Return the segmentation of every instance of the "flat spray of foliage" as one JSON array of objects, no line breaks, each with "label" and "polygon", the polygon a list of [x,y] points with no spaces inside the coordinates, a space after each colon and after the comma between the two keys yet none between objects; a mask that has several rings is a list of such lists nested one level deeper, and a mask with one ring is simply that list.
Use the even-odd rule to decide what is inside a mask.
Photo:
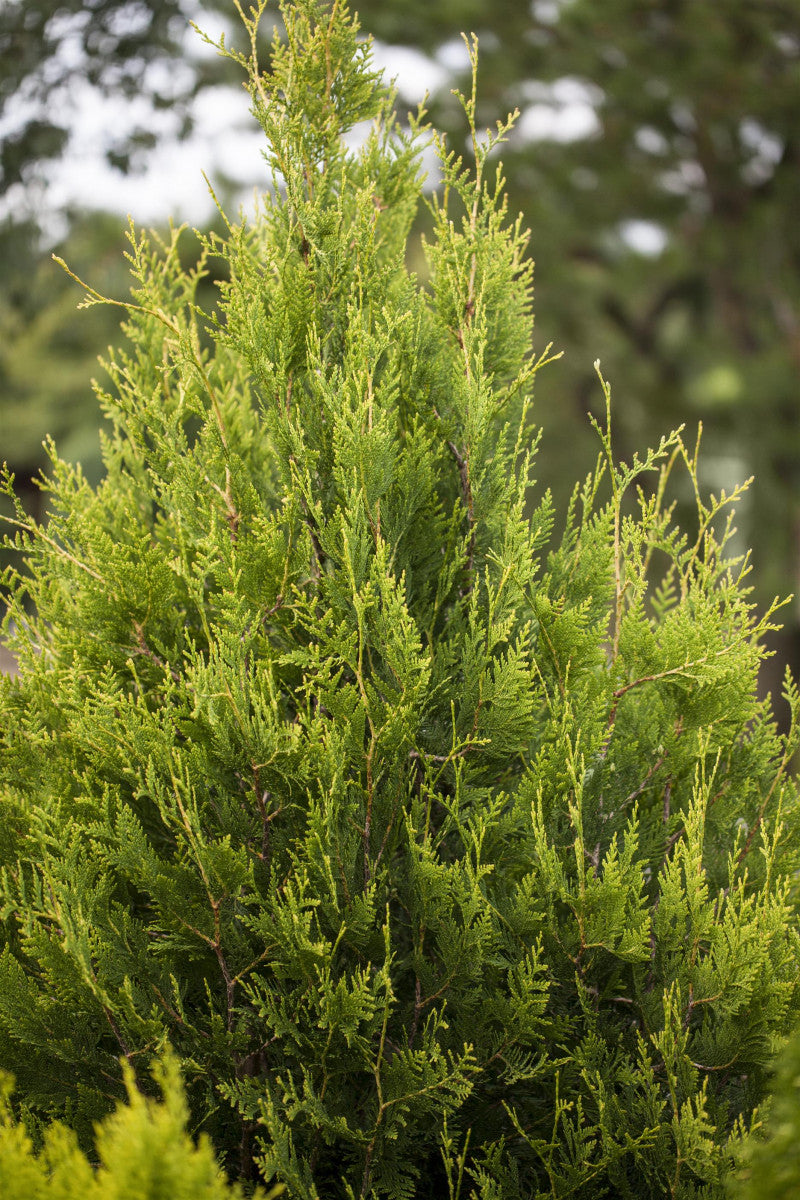
[{"label": "flat spray of foliage", "polygon": [[[168,1041],[180,1061],[192,1117],[232,1176],[283,1185],[298,1200],[340,1197],[715,1197],[796,1008],[799,963],[793,880],[798,858],[797,787],[790,775],[800,698],[787,681],[793,732],[782,740],[754,689],[768,617],[758,619],[728,550],[727,499],[698,504],[699,534],[675,529],[666,495],[679,468],[696,489],[696,456],[675,433],[630,466],[616,462],[604,427],[596,472],[577,488],[565,524],[533,490],[532,382],[548,355],[531,358],[531,270],[488,155],[511,127],[475,136],[473,96],[463,99],[475,160],[465,166],[433,135],[442,169],[424,285],[406,270],[406,242],[420,198],[420,116],[404,131],[344,3],[285,5],[286,35],[262,73],[255,58],[257,13],[246,19],[254,54],[242,58],[276,184],[254,218],[205,243],[229,272],[216,315],[199,312],[176,245],[131,234],[132,297],[101,401],[115,428],[104,448],[107,478],[96,490],[53,453],[49,525],[33,526],[19,509],[8,625],[22,671],[2,684],[0,1062],[15,1073],[18,1101],[34,1124],[58,1117],[90,1148],[93,1126],[125,1093],[119,1057],[147,1093],[151,1060]],[[354,151],[352,129],[369,120],[372,130]]]}]

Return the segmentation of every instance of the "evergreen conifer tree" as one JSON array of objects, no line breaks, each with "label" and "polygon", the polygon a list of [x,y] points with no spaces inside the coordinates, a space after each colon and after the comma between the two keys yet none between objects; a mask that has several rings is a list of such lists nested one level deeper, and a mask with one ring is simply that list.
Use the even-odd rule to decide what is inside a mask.
[{"label": "evergreen conifer tree", "polygon": [[[53,451],[49,524],[40,527],[18,509],[6,631],[20,660],[19,679],[2,681],[0,1055],[30,1122],[63,1119],[90,1148],[93,1126],[124,1096],[126,1075],[147,1093],[151,1060],[169,1042],[181,1065],[194,1128],[208,1134],[232,1177],[284,1184],[290,1197],[721,1197],[733,1149],[761,1098],[771,1058],[792,1023],[797,999],[797,790],[789,766],[798,741],[800,694],[787,678],[793,731],[781,738],[754,685],[772,612],[758,617],[729,550],[731,496],[704,501],[696,487],[696,455],[676,432],[630,465],[614,461],[608,412],[595,473],[577,487],[564,523],[533,489],[532,383],[549,356],[530,356],[531,281],[522,222],[508,219],[501,175],[487,160],[511,126],[478,136],[474,92],[462,99],[475,162],[457,159],[434,133],[443,177],[423,284],[406,270],[405,249],[420,194],[421,113],[404,130],[343,1],[285,3],[286,43],[274,42],[266,71],[256,61],[259,5],[246,19],[253,54],[243,59],[275,183],[256,216],[204,241],[228,270],[217,312],[200,312],[194,297],[202,272],[181,269],[178,231],[165,243],[132,230],[124,345],[109,354],[101,400],[115,431],[103,443],[107,477],[96,489]],[[680,468],[697,494],[698,531],[676,529],[668,495]],[[368,120],[371,129],[355,150],[350,134]]]}]

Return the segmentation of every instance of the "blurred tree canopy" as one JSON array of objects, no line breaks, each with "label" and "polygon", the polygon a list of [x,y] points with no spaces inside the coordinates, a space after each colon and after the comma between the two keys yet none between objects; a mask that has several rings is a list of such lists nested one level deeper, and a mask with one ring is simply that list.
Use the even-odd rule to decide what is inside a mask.
[{"label": "blurred tree canopy", "polygon": [[[92,86],[100,97],[114,95],[129,99],[146,95],[154,109],[169,109],[174,115],[177,132],[186,132],[190,117],[188,106],[199,82],[193,71],[177,69],[186,30],[187,12],[180,0],[4,0],[0,29],[0,125],[5,130],[0,150],[0,172],[4,192],[16,183],[30,184],[43,164],[62,153],[70,136],[70,90],[75,83]],[[124,132],[124,137],[108,149],[110,160],[124,169],[131,165],[133,155],[152,146],[153,131],[141,126]]]},{"label": "blurred tree canopy", "polygon": [[[0,0],[0,276],[3,280],[0,305],[0,457],[10,461],[22,490],[35,508],[37,493],[32,481],[45,462],[42,439],[51,435],[67,457],[81,460],[90,477],[100,470],[98,429],[102,419],[89,381],[98,371],[96,358],[115,337],[121,314],[107,307],[76,312],[81,293],[50,257],[55,250],[76,272],[112,294],[125,295],[129,281],[125,260],[124,215],[79,211],[53,213],[47,190],[48,168],[67,151],[83,88],[98,105],[111,98],[118,102],[110,112],[105,151],[110,166],[126,174],[144,166],[157,138],[148,116],[168,113],[167,127],[174,138],[183,138],[193,129],[192,101],[200,90],[230,78],[221,59],[186,58],[186,44],[196,39],[188,20],[203,17],[202,0]],[[235,18],[234,4],[220,0],[217,11]]]},{"label": "blurred tree canopy", "polygon": [[[44,462],[42,441],[46,434],[57,439],[62,450],[82,460],[91,473],[99,468],[98,411],[89,380],[96,371],[96,356],[112,339],[120,317],[110,310],[76,313],[76,287],[50,259],[52,248],[68,258],[75,269],[104,280],[104,287],[127,286],[120,218],[78,213],[58,214],[66,235],[55,248],[42,236],[52,218],[46,191],[47,168],[66,151],[75,114],[75,87],[91,87],[98,103],[110,95],[129,100],[146,94],[153,109],[170,110],[177,135],[189,131],[189,103],[199,82],[191,72],[175,69],[188,21],[179,0],[4,0],[0,17],[0,194],[4,214],[0,229],[0,394],[2,433],[0,456],[10,461],[23,491],[35,506],[32,480]],[[122,131],[109,130],[107,158],[121,170],[130,170],[152,144],[152,130],[128,123]]]},{"label": "blurred tree canopy", "polygon": [[[564,364],[541,377],[535,417],[550,429],[541,480],[560,490],[592,461],[596,448],[585,414],[600,401],[592,364],[597,356],[614,384],[618,440],[625,455],[680,421],[705,423],[705,484],[716,490],[756,474],[742,519],[744,540],[754,548],[758,597],[800,589],[800,161],[800,0],[542,0],[523,5],[511,0],[360,0],[362,26],[388,43],[411,45],[452,64],[462,29],[480,36],[479,114],[486,125],[518,106],[521,119],[502,155],[513,201],[532,227],[537,284],[537,341],[565,350]],[[185,16],[180,0],[7,1],[0,44],[0,119],[15,95],[44,94],[65,60],[64,39],[79,28],[82,59],[75,67],[103,88],[119,88],[126,94],[154,83],[153,100],[186,114],[190,92],[205,81],[199,77],[162,88],[151,64],[181,53]],[[64,141],[49,105],[31,114],[41,132],[3,147],[2,167],[9,180],[36,171],[40,155],[57,152]],[[432,100],[437,122],[450,129],[453,146],[463,141],[463,117],[446,89]],[[205,6],[233,17],[233,0],[215,0]],[[119,166],[131,164],[131,148],[118,147]]]}]

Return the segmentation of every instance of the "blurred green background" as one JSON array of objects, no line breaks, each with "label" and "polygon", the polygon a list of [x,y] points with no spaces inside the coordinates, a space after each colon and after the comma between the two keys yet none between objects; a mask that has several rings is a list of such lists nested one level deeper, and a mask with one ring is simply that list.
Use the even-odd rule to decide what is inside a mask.
[{"label": "blurred green background", "polygon": [[[378,60],[399,76],[401,102],[428,87],[433,118],[466,153],[462,115],[449,89],[467,85],[462,29],[480,38],[479,114],[486,126],[516,107],[521,117],[503,155],[513,214],[524,212],[536,266],[536,347],[552,341],[565,358],[540,376],[534,414],[545,430],[538,475],[561,501],[593,463],[598,447],[586,413],[601,413],[602,398],[592,365],[598,357],[614,391],[617,450],[625,458],[677,424],[704,425],[703,482],[713,492],[756,476],[739,513],[740,545],[753,547],[755,601],[800,591],[800,0],[381,0],[361,0],[362,26],[379,39]],[[4,0],[0,10],[0,453],[12,465],[30,506],[37,504],[33,478],[43,465],[42,437],[52,434],[64,456],[81,459],[91,477],[99,472],[98,413],[88,380],[99,372],[95,358],[116,335],[118,312],[99,308],[77,313],[78,290],[49,259],[53,249],[99,289],[121,296],[127,287],[122,253],[125,210],[98,212],[103,193],[74,153],[77,134],[90,111],[104,160],[118,184],[139,179],[163,149],[202,135],[205,116],[221,111],[239,86],[186,23],[238,35],[233,0]],[[266,183],[257,155],[233,127],[205,143],[213,160],[205,164],[224,202],[234,204],[246,183]],[[784,662],[800,668],[800,602],[792,601],[764,684],[779,692]],[[147,222],[164,223],[175,207],[168,177]]]}]

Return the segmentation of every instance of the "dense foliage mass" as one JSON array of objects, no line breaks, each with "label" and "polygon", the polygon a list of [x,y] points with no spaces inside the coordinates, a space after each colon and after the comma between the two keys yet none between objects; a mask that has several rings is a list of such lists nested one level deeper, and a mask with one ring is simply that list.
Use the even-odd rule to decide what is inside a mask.
[{"label": "dense foliage mass", "polygon": [[[733,1151],[764,1092],[769,1064],[797,1012],[797,789],[791,773],[800,697],[787,679],[792,731],[781,738],[754,685],[770,615],[759,618],[748,598],[745,565],[729,556],[729,498],[701,499],[695,457],[677,432],[631,464],[615,462],[607,413],[596,471],[575,490],[563,530],[548,496],[534,500],[531,387],[547,356],[530,357],[531,279],[521,222],[508,220],[501,177],[486,162],[511,125],[477,136],[474,93],[462,99],[475,161],[467,165],[434,136],[443,172],[424,287],[406,269],[407,238],[420,196],[421,114],[403,129],[344,4],[301,0],[283,10],[287,33],[262,72],[254,50],[243,58],[276,185],[255,217],[204,243],[227,267],[218,311],[204,314],[194,300],[201,272],[181,268],[177,233],[165,245],[132,231],[125,345],[110,354],[102,403],[114,427],[103,448],[108,477],[96,488],[53,453],[47,527],[18,512],[8,629],[21,663],[19,680],[2,682],[0,1050],[29,1123],[63,1119],[91,1152],[94,1125],[124,1094],[126,1076],[147,1093],[149,1063],[167,1041],[181,1064],[194,1129],[206,1131],[231,1176],[285,1185],[291,1197],[722,1196]],[[698,529],[676,528],[668,492],[679,469],[697,494]]]},{"label": "dense foliage mass", "polygon": [[780,1054],[771,1087],[773,1094],[768,1117],[738,1149],[736,1168],[729,1181],[730,1194],[737,1200],[782,1200],[800,1193],[800,1037],[796,1033]]},{"label": "dense foliage mass", "polygon": [[[128,1102],[101,1123],[95,1136],[99,1163],[90,1163],[77,1145],[74,1132],[60,1124],[50,1125],[44,1133],[43,1146],[38,1154],[26,1129],[15,1119],[9,1100],[10,1080],[0,1080],[0,1194],[7,1200],[242,1200],[243,1192],[239,1185],[228,1186],[207,1138],[195,1146],[186,1131],[188,1113],[176,1061],[168,1054],[155,1065],[154,1077],[164,1091],[161,1103],[144,1097],[134,1084],[130,1067],[124,1071]],[[284,1191],[279,1185],[267,1198],[260,1188],[253,1193],[253,1200],[268,1200]]]},{"label": "dense foliage mass", "polygon": [[[456,147],[464,146],[464,121],[449,89],[463,60],[458,31],[475,30],[481,38],[480,124],[518,106],[523,114],[502,154],[512,207],[525,209],[538,271],[538,336],[542,345],[553,337],[566,352],[561,369],[541,379],[536,415],[546,432],[548,450],[536,470],[560,505],[594,460],[595,444],[584,412],[603,410],[592,368],[594,355],[626,391],[615,417],[617,452],[627,458],[673,425],[702,416],[705,429],[701,476],[712,491],[755,473],[760,483],[738,511],[740,534],[756,554],[753,585],[760,604],[796,587],[800,541],[800,425],[796,420],[800,238],[800,152],[794,130],[800,95],[798,2],[702,0],[677,5],[673,0],[568,0],[437,0],[359,0],[364,26],[379,37],[427,52],[439,62],[421,66],[431,84],[442,79],[431,110]],[[8,223],[0,222],[0,382],[3,398],[3,452],[17,475],[42,466],[41,439],[47,433],[59,439],[60,452],[92,468],[98,452],[91,396],[78,385],[91,373],[94,355],[113,339],[114,314],[98,310],[81,325],[65,311],[66,278],[60,288],[41,256],[41,232],[72,226],[62,254],[81,274],[80,261],[108,259],[108,236],[61,210],[49,180],[53,155],[65,150],[79,176],[84,168],[66,134],[88,80],[120,103],[106,105],[102,139],[116,166],[133,166],[147,156],[154,132],[188,128],[196,88],[213,104],[210,88],[239,77],[223,60],[198,55],[179,14],[195,11],[198,0],[29,0],[5,4],[0,30],[0,164]],[[800,608],[784,611],[785,631],[770,641],[780,652],[762,671],[762,680],[778,693],[785,661],[800,667]],[[202,0],[203,22],[231,24],[230,37],[239,35],[232,0]],[[122,290],[98,261],[88,277],[112,295]],[[278,14],[269,6],[262,22],[262,38]],[[232,173],[254,183],[242,159]],[[208,162],[222,188],[221,163]],[[94,207],[96,193],[75,200]],[[132,115],[120,125],[120,107]]]}]

